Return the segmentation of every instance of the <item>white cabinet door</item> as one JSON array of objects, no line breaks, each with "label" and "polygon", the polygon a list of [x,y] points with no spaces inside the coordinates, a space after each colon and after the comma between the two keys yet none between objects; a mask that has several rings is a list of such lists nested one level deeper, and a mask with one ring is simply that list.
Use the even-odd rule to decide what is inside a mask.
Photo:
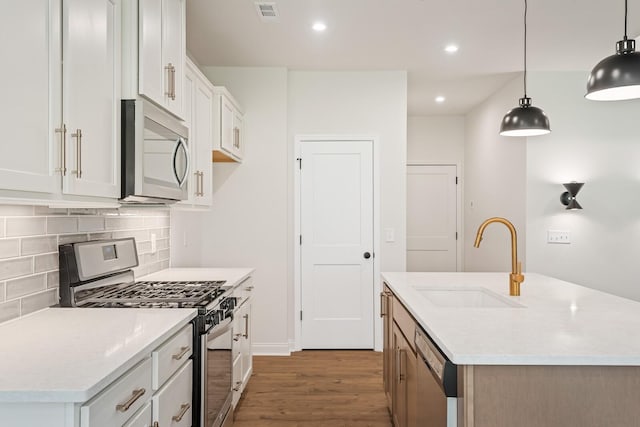
[{"label": "white cabinet door", "polygon": [[4,101],[0,106],[0,122],[4,140],[0,145],[0,186],[5,189],[51,193],[59,191],[60,179],[55,170],[60,164],[59,154],[62,148],[62,133],[56,134],[55,129],[61,127],[61,70],[60,15],[60,0],[23,0],[4,3],[0,21],[0,55],[4,62],[0,70],[0,88]]},{"label": "white cabinet door", "polygon": [[233,98],[231,94],[223,87],[214,87],[214,106],[213,115],[214,119],[213,160],[216,162],[242,162],[244,147],[243,113],[237,102]]},{"label": "white cabinet door", "polygon": [[195,141],[196,161],[196,167],[199,174],[199,194],[195,201],[197,205],[210,206],[212,203],[212,163],[211,158],[213,135],[213,93],[210,87],[203,81],[199,79],[196,81],[194,105],[195,124],[192,135]]},{"label": "white cabinet door", "polygon": [[140,93],[179,117],[183,117],[183,92],[184,62],[186,46],[185,27],[185,0],[139,0],[138,34],[139,52],[138,89]]},{"label": "white cabinet door", "polygon": [[119,178],[120,120],[120,18],[120,0],[65,0],[63,7],[63,114],[67,129],[67,172],[64,178],[63,192],[69,194],[117,198],[120,194]]},{"label": "white cabinet door", "polygon": [[163,102],[165,95],[164,85],[165,83],[164,68],[162,56],[162,0],[139,0],[139,20],[138,24],[139,64],[138,86],[140,94],[144,95],[159,104]]},{"label": "white cabinet door", "polygon": [[163,32],[162,36],[163,56],[164,65],[171,68],[169,72],[162,74],[168,79],[166,87],[170,89],[169,95],[165,95],[166,108],[178,117],[182,116],[183,101],[182,96],[182,84],[185,56],[186,45],[185,26],[186,19],[185,4],[185,0],[163,0]]},{"label": "white cabinet door", "polygon": [[242,389],[244,390],[252,373],[252,344],[251,321],[251,299],[248,299],[242,307],[243,309],[241,321],[244,323],[244,333],[241,341],[240,350],[242,361]]},{"label": "white cabinet door", "polygon": [[165,384],[152,398],[152,407],[153,421],[158,423],[159,426],[185,427],[190,427],[192,419],[192,361],[190,360],[171,378]]},{"label": "white cabinet door", "polygon": [[234,107],[230,100],[226,97],[222,95],[221,104],[221,148],[231,154],[234,152],[234,126],[233,122],[234,118]]}]

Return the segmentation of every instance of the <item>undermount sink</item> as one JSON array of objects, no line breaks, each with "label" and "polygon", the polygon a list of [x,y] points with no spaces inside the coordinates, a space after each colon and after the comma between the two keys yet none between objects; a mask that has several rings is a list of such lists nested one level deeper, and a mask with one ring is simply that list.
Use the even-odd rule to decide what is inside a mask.
[{"label": "undermount sink", "polygon": [[524,306],[503,296],[481,287],[470,288],[424,287],[415,288],[415,290],[433,305],[438,307],[455,308],[522,308]]}]

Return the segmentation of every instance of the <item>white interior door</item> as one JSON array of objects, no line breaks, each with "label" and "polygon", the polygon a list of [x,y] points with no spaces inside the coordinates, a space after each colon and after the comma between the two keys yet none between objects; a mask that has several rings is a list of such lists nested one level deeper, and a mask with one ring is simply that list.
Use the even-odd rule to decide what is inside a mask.
[{"label": "white interior door", "polygon": [[302,348],[374,348],[373,291],[373,141],[301,142],[300,200],[301,248],[301,304],[302,308],[301,337]]},{"label": "white interior door", "polygon": [[456,271],[457,267],[457,190],[456,165],[408,165],[407,172],[407,271]]}]

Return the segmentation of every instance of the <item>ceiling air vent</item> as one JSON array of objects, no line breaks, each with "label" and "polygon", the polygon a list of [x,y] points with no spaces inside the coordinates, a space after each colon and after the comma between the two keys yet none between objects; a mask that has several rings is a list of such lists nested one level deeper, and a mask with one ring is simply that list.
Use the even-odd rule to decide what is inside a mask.
[{"label": "ceiling air vent", "polygon": [[279,16],[276,4],[273,2],[255,2],[256,9],[260,18],[264,22],[275,22],[279,20]]}]

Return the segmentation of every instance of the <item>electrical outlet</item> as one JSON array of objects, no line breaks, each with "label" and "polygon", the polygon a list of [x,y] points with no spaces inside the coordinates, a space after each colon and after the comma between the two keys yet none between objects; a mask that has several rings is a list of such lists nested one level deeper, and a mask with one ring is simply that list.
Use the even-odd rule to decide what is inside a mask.
[{"label": "electrical outlet", "polygon": [[547,243],[552,244],[571,244],[571,238],[570,231],[560,230],[547,230]]}]

